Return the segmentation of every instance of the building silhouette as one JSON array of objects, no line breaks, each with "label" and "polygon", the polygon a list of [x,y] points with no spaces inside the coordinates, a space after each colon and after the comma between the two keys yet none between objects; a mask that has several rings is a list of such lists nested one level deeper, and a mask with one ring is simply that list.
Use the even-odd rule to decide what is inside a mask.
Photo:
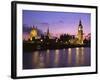
[{"label": "building silhouette", "polygon": [[[38,39],[36,40],[41,39],[41,35],[45,36],[44,37],[44,38],[53,39],[53,37],[50,33],[49,27],[48,27],[45,35],[41,30],[40,31],[37,27],[33,26],[29,34],[29,40],[32,41],[34,39]],[[83,34],[83,26],[81,20],[79,22],[76,38],[75,35],[70,35],[69,34],[70,38],[69,43],[72,44],[78,44],[82,45],[84,43]],[[68,39],[69,37],[67,35],[66,39]]]},{"label": "building silhouette", "polygon": [[51,36],[49,31],[49,27],[47,30],[47,32],[46,36],[50,37],[49,38],[50,40]]}]

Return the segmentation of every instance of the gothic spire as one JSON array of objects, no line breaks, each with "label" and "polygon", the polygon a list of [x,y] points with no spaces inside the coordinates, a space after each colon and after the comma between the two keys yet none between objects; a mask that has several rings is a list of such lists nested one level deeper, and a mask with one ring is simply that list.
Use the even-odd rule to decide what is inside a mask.
[{"label": "gothic spire", "polygon": [[80,19],[79,24],[79,26],[82,26],[82,23]]},{"label": "gothic spire", "polygon": [[49,33],[49,27],[47,30],[47,36]]}]

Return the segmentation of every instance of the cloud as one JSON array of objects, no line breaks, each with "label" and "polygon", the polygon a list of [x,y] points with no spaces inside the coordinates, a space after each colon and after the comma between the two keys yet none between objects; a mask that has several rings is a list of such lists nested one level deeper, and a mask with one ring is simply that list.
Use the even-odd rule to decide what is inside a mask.
[{"label": "cloud", "polygon": [[43,23],[39,23],[44,26],[49,26],[50,24],[46,22],[41,22]]},{"label": "cloud", "polygon": [[59,23],[64,23],[64,21],[60,20]]}]

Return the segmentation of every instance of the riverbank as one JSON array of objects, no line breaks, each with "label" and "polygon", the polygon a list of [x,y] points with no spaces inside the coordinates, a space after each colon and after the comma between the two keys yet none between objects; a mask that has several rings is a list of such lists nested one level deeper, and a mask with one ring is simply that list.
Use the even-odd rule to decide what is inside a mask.
[{"label": "riverbank", "polygon": [[83,45],[78,44],[74,45],[70,44],[43,44],[29,43],[23,43],[23,51],[26,52],[38,51],[45,50],[49,50],[47,49],[51,50],[60,49],[71,48],[84,47],[90,47],[90,44],[81,44]]}]

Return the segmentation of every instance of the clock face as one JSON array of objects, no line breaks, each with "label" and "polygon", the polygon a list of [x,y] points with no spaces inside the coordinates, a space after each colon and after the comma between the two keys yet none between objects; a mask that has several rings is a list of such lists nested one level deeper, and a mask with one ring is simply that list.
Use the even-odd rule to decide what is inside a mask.
[{"label": "clock face", "polygon": [[82,30],[80,28],[77,30]]},{"label": "clock face", "polygon": [[79,26],[78,30],[82,30],[81,26],[80,28]]}]

